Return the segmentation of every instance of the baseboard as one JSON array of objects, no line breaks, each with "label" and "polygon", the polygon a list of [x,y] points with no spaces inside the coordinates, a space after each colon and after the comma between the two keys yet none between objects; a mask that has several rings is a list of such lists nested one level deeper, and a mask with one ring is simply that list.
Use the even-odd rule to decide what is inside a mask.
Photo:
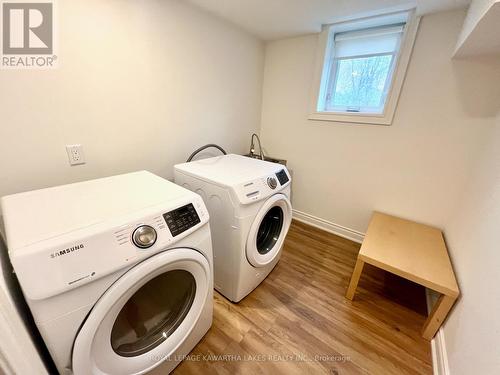
[{"label": "baseboard", "polygon": [[364,238],[364,233],[354,230],[326,220],[297,210],[293,210],[293,218],[299,221],[318,228],[337,235],[348,239],[358,243],[362,242]]},{"label": "baseboard", "polygon": [[[449,367],[444,335],[443,328],[442,326],[438,331],[435,336],[431,341],[432,360],[433,368],[433,375],[450,375]],[[437,295],[433,294],[427,289],[426,292],[427,306],[429,313],[437,299]]]}]

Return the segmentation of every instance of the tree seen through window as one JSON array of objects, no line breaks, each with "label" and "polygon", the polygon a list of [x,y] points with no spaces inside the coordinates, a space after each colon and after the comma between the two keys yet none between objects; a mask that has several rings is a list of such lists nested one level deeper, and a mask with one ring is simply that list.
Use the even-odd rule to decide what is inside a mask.
[{"label": "tree seen through window", "polygon": [[379,108],[383,107],[385,98],[384,94],[389,76],[393,54],[337,60],[337,76],[330,101],[330,106],[335,107],[345,107],[353,111],[358,111],[362,108]]}]

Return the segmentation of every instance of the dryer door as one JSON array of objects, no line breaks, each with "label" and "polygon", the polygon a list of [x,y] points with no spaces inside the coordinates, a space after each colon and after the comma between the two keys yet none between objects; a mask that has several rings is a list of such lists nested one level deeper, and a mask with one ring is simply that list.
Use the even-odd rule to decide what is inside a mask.
[{"label": "dryer door", "polygon": [[246,253],[248,261],[255,267],[262,267],[272,262],[279,254],[292,219],[292,208],[288,197],[282,194],[275,194],[266,201],[256,216],[248,235],[246,247]]},{"label": "dryer door", "polygon": [[199,318],[210,290],[210,267],[206,258],[195,250],[183,248],[165,251],[146,260],[133,267],[121,277],[105,292],[92,309],[77,336],[73,350],[73,370],[75,375],[104,374],[137,374],[146,372],[157,366],[174,352],[190,333]]}]

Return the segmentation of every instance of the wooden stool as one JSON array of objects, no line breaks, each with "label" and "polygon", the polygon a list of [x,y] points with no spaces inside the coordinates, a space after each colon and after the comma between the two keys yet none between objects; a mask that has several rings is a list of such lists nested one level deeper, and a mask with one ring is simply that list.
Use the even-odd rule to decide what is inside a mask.
[{"label": "wooden stool", "polygon": [[459,294],[459,290],[441,231],[436,228],[377,212],[374,212],[365,237],[361,247],[346,295],[349,300],[353,299],[364,264],[367,263],[395,274],[438,292],[441,294],[423,327],[422,336],[426,339],[431,340],[444,321]]}]

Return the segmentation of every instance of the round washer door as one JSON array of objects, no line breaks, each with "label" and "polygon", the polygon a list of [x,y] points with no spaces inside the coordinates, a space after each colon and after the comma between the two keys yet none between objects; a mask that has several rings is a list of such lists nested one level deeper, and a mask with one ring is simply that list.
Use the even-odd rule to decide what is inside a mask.
[{"label": "round washer door", "polygon": [[247,239],[246,250],[247,260],[255,267],[261,267],[270,263],[278,256],[285,237],[288,231],[292,218],[292,208],[288,197],[282,194],[275,194],[266,201],[259,211],[252,225]]},{"label": "round washer door", "polygon": [[210,291],[210,268],[207,259],[196,250],[181,248],[166,251],[153,256],[135,266],[118,279],[101,297],[95,305],[78,333],[73,350],[73,371],[75,375],[104,374],[141,374],[150,370],[172,355],[190,333],[202,312],[207,295]]}]

